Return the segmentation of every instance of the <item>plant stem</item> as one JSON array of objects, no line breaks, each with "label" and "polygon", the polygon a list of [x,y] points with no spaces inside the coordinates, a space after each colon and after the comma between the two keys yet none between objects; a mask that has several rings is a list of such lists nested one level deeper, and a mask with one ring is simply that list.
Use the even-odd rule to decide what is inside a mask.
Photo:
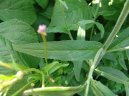
[{"label": "plant stem", "polygon": [[21,92],[27,88],[29,86],[31,86],[29,85],[35,81],[33,81],[29,82],[29,83],[25,85],[13,94],[10,96],[16,96]]},{"label": "plant stem", "polygon": [[12,64],[5,63],[1,61],[0,62],[0,66],[4,67],[11,70],[15,70],[14,69],[11,65]]},{"label": "plant stem", "polygon": [[[93,22],[94,21],[95,21],[97,17],[99,9],[99,4],[98,2],[97,6],[94,16]],[[94,26],[95,28],[94,24],[91,30],[90,39],[91,41],[93,33],[94,31]]]},{"label": "plant stem", "polygon": [[47,46],[46,39],[44,35],[41,35],[43,40],[43,44],[44,52],[45,63],[48,64],[47,59]]},{"label": "plant stem", "polygon": [[74,40],[71,33],[72,32],[68,32],[69,38],[72,40]]},{"label": "plant stem", "polygon": [[88,78],[85,83],[86,84],[85,95],[85,96],[89,96],[88,95],[90,84],[90,80],[91,82],[93,72],[95,67],[93,66],[91,66],[90,69],[90,71],[88,75]]},{"label": "plant stem", "polygon": [[95,57],[92,65],[89,72],[88,77],[88,78],[85,83],[86,87],[85,91],[85,95],[83,96],[88,96],[89,88],[93,73],[96,67],[99,63],[103,56],[105,55],[106,51],[112,42],[116,35],[119,31],[127,16],[129,12],[129,0],[126,0],[125,4],[124,5],[123,9],[118,19],[114,28],[106,41],[103,47],[99,50],[98,51]]},{"label": "plant stem", "polygon": [[92,66],[90,68],[89,75],[88,73],[88,78],[85,83],[86,87],[85,92],[85,96],[88,96],[89,89],[91,78],[92,80],[92,75],[96,67],[97,66],[104,55],[105,54],[105,50],[102,48],[100,48],[97,53],[94,59]]}]

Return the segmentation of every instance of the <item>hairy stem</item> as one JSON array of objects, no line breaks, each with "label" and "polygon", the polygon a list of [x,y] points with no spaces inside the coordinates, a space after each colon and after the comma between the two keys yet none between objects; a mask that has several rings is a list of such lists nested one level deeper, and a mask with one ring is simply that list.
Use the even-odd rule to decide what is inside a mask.
[{"label": "hairy stem", "polygon": [[95,57],[92,65],[89,72],[88,77],[88,78],[85,83],[86,87],[85,92],[85,96],[88,96],[89,88],[93,73],[96,67],[97,66],[104,55],[106,51],[112,42],[116,35],[119,31],[127,16],[129,12],[129,0],[126,0],[125,4],[121,13],[117,21],[115,26],[114,27],[114,28],[106,41],[103,47],[99,50],[98,51]]}]

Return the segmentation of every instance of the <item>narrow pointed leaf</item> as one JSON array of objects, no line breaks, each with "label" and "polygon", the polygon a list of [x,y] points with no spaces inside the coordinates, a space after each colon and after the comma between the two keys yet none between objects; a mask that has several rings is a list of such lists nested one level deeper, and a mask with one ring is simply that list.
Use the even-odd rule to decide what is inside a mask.
[{"label": "narrow pointed leaf", "polygon": [[108,87],[104,85],[100,82],[99,81],[95,81],[93,80],[91,84],[93,85],[91,87],[93,92],[95,96],[116,96]]},{"label": "narrow pointed leaf", "polygon": [[118,34],[117,35],[115,39],[111,45],[109,49],[109,51],[115,51],[128,50],[129,48],[129,42],[128,44],[129,40],[129,27],[127,28],[120,33]]},{"label": "narrow pointed leaf", "polygon": [[83,61],[73,61],[74,66],[73,69],[75,77],[77,81],[80,81],[80,76],[82,67]]},{"label": "narrow pointed leaf", "polygon": [[[68,40],[64,41],[59,41],[47,42],[47,53],[48,59],[52,59],[65,60],[67,61],[84,60],[93,58],[97,51],[102,45],[101,43],[93,41],[87,41],[81,40],[83,41],[77,40]],[[31,43],[31,44],[15,45],[13,45],[14,49],[15,50],[19,52],[25,53],[30,55],[42,58],[44,58],[44,56],[43,52],[44,52],[43,48],[43,44],[41,43]]]},{"label": "narrow pointed leaf", "polygon": [[38,88],[26,90],[24,93],[26,96],[34,95],[43,96],[73,96],[74,94],[79,92],[83,90],[83,86],[78,86],[76,87],[50,87]]},{"label": "narrow pointed leaf", "polygon": [[95,70],[99,73],[100,73],[101,76],[103,76],[108,79],[119,83],[126,84],[128,83],[129,78],[122,72],[120,70],[109,67],[99,67],[99,68]]}]

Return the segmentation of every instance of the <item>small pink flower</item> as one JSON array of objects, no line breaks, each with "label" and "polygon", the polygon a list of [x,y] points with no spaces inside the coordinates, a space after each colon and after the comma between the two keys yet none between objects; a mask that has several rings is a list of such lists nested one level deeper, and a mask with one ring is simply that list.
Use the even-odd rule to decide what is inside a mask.
[{"label": "small pink flower", "polygon": [[43,25],[39,25],[38,30],[37,32],[45,36],[47,35],[46,32],[46,25],[42,24]]}]

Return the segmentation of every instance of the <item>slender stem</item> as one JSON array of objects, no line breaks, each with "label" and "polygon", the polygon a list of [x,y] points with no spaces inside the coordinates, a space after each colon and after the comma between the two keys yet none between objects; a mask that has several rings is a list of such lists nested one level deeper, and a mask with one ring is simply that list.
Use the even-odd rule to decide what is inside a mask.
[{"label": "slender stem", "polygon": [[88,96],[89,89],[91,78],[92,80],[92,76],[95,66],[91,66],[90,69],[91,70],[88,75],[88,78],[85,83],[86,87],[85,92],[85,96]]},{"label": "slender stem", "polygon": [[85,92],[85,96],[88,96],[89,89],[91,78],[92,80],[92,75],[94,71],[94,70],[99,63],[103,56],[104,56],[105,52],[106,51],[102,48],[100,48],[97,53],[94,59],[92,66],[90,68],[89,75],[88,73],[88,78],[85,83],[86,87]]},{"label": "slender stem", "polygon": [[[94,15],[94,19],[93,20],[95,21],[97,17],[97,15],[99,11],[99,4],[97,4],[97,7]],[[90,40],[91,40],[94,30],[94,25],[93,25],[90,36]]]},{"label": "slender stem", "polygon": [[12,64],[4,63],[1,61],[0,62],[0,66],[7,68],[11,70],[15,70],[14,69],[11,65]]},{"label": "slender stem", "polygon": [[104,55],[106,51],[112,42],[116,35],[119,31],[127,16],[129,12],[129,0],[126,0],[124,7],[120,15],[114,28],[106,41],[103,47],[99,50],[98,51],[94,59],[94,61],[90,69],[88,76],[88,78],[85,83],[86,87],[85,92],[85,96],[88,96],[89,88],[92,77],[92,75],[96,67],[97,66]]},{"label": "slender stem", "polygon": [[41,35],[43,40],[43,44],[44,52],[45,63],[48,64],[47,59],[47,44],[46,39],[44,35]]},{"label": "slender stem", "polygon": [[17,81],[22,79],[24,75],[24,72],[22,71],[18,71],[14,78],[5,82],[5,81],[2,82],[0,87],[0,91],[7,87],[8,87],[12,85],[17,82]]},{"label": "slender stem", "polygon": [[71,40],[74,40],[72,36],[71,32],[68,32],[68,34]]},{"label": "slender stem", "polygon": [[21,88],[13,94],[10,96],[16,96],[25,89],[33,82],[35,81],[32,81],[30,82]]}]

